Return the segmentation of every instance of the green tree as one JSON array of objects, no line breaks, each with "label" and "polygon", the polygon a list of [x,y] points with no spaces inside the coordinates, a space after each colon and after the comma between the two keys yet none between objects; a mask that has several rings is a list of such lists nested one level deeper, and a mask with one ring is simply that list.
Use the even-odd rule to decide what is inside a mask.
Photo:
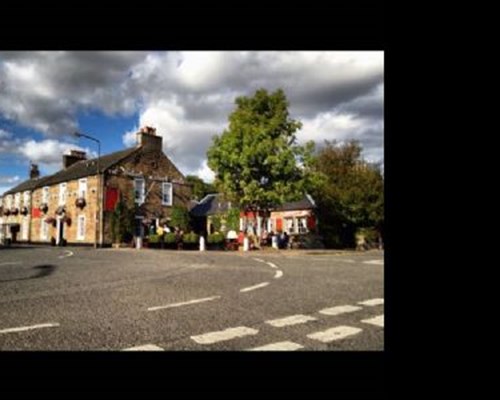
[{"label": "green tree", "polygon": [[127,206],[126,202],[121,198],[116,205],[115,209],[111,215],[111,225],[112,239],[114,243],[121,243],[130,240],[133,235],[135,208],[131,208]]},{"label": "green tree", "polygon": [[362,157],[362,148],[358,141],[351,141],[341,145],[334,141],[332,142],[326,141],[324,146],[317,154],[312,163],[312,169],[321,176],[319,180],[323,183],[314,187],[311,191],[317,202],[320,219],[320,228],[326,244],[332,247],[354,247],[354,236],[357,229],[362,228],[376,228],[381,235],[384,218],[384,184],[383,177],[379,165],[367,163]]},{"label": "green tree", "polygon": [[231,201],[237,203],[247,211],[259,212],[268,217],[270,208],[286,202],[299,199],[307,188],[310,180],[308,165],[314,146],[311,142],[304,146],[297,145],[296,133],[301,127],[301,123],[291,118],[288,109],[288,102],[284,93],[281,89],[269,94],[265,89],[260,89],[251,97],[238,97],[235,102],[237,108],[229,115],[229,127],[219,135],[214,136],[212,144],[207,153],[209,166],[215,173],[215,186]]},{"label": "green tree", "polygon": [[190,221],[189,213],[186,207],[175,205],[177,206],[173,206],[171,216],[171,223],[174,227],[178,227],[184,231],[186,231],[189,229]]},{"label": "green tree", "polygon": [[203,198],[208,194],[216,192],[213,184],[204,182],[202,179],[197,176],[193,175],[187,175],[186,178],[187,183],[193,184],[192,194],[194,199],[199,201]]}]

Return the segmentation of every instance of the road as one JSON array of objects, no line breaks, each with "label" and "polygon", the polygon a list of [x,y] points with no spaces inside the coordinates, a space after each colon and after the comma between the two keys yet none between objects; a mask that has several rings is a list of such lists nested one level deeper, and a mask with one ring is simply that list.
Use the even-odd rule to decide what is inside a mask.
[{"label": "road", "polygon": [[273,350],[295,351],[384,350],[384,276],[383,251],[373,251],[360,253],[321,251],[201,252],[159,250],[24,247],[0,250],[0,350],[92,350],[115,351],[129,350],[158,351],[195,350]]}]

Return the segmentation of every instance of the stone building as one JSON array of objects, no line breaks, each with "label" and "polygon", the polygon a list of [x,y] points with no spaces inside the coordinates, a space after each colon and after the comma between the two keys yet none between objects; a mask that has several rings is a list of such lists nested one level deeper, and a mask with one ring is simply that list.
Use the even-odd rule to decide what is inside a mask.
[{"label": "stone building", "polygon": [[49,176],[40,177],[37,167],[32,165],[30,173],[30,179],[4,193],[1,200],[0,223],[5,234],[19,242],[65,244],[95,244],[99,246],[110,246],[114,240],[112,229],[112,216],[118,202],[122,201],[133,216],[131,223],[134,236],[142,236],[146,226],[159,223],[168,220],[173,206],[178,205],[188,207],[192,188],[185,180],[184,176],[162,151],[162,137],[156,135],[156,130],[146,126],[137,133],[137,146],[89,160],[83,152],[75,151],[63,156],[63,169]]}]

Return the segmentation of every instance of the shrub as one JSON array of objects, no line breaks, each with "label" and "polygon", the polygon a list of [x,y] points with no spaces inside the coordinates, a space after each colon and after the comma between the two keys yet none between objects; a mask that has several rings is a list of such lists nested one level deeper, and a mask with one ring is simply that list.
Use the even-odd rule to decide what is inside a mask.
[{"label": "shrub", "polygon": [[189,233],[187,233],[183,235],[183,242],[187,244],[197,244],[199,240],[199,235],[193,232]]},{"label": "shrub", "polygon": [[170,244],[174,243],[176,242],[176,238],[175,233],[171,232],[169,232],[164,235],[164,242]]},{"label": "shrub", "polygon": [[223,243],[225,239],[223,234],[219,232],[216,232],[212,234],[209,234],[207,238],[207,242],[210,244],[218,244]]},{"label": "shrub", "polygon": [[149,243],[160,243],[161,241],[161,236],[159,235],[152,234],[148,236]]}]

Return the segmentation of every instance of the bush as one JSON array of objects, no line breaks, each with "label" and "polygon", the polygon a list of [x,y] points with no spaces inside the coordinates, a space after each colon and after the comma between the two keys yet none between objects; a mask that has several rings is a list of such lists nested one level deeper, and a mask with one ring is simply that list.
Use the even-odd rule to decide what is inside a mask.
[{"label": "bush", "polygon": [[164,242],[168,244],[171,244],[176,243],[176,238],[175,233],[171,232],[169,232],[164,235]]},{"label": "bush", "polygon": [[223,234],[219,232],[214,232],[216,233],[210,234],[208,235],[207,239],[207,243],[212,244],[219,244],[224,242],[225,240],[224,236]]},{"label": "bush", "polygon": [[162,238],[160,235],[159,235],[152,234],[148,236],[148,239],[149,243],[155,243],[153,244],[160,243]]},{"label": "bush", "polygon": [[187,233],[183,235],[183,242],[187,244],[197,244],[199,240],[199,235],[193,232],[189,233]]}]

